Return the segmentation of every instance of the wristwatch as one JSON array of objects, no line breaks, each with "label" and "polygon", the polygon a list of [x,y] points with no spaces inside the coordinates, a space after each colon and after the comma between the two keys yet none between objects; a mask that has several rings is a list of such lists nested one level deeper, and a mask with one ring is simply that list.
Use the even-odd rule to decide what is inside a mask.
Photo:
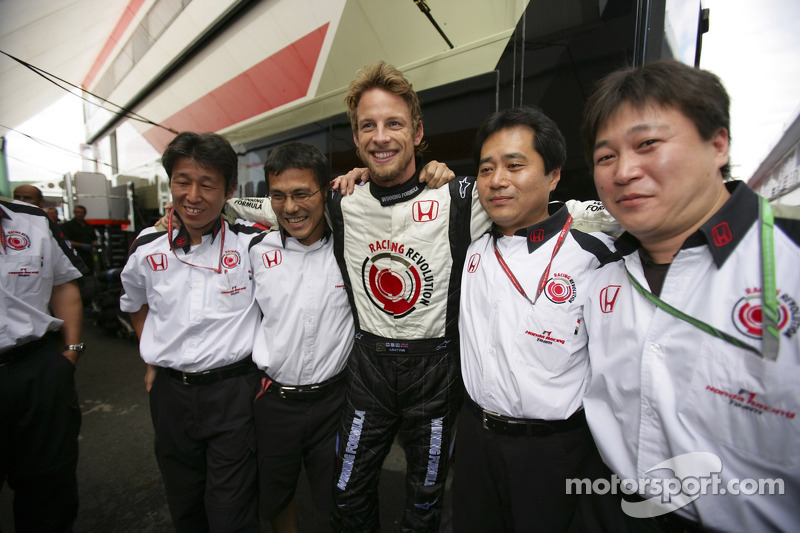
[{"label": "wristwatch", "polygon": [[81,342],[82,343],[76,344],[65,345],[63,349],[65,351],[74,351],[78,353],[79,355],[83,353],[85,350],[85,343]]}]

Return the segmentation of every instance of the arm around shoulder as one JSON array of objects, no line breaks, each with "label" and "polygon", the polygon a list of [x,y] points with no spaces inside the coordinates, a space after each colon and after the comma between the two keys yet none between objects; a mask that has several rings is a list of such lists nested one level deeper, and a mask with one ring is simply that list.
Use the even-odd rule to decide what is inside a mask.
[{"label": "arm around shoulder", "polygon": [[572,228],[582,231],[586,233],[601,232],[607,234],[613,237],[619,236],[623,231],[618,221],[607,211],[602,203],[598,200],[589,201],[567,200],[565,204],[573,218]]},{"label": "arm around shoulder", "polygon": [[269,226],[277,224],[277,218],[267,197],[246,197],[244,198],[232,198],[227,201],[224,207],[223,212],[226,217],[230,216],[235,219],[238,218]]}]

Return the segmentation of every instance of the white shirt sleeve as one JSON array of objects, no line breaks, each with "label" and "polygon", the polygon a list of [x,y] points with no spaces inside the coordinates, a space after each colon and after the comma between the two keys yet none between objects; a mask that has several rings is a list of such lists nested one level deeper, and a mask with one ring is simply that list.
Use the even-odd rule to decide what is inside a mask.
[{"label": "white shirt sleeve", "polygon": [[617,220],[611,216],[600,201],[589,201],[567,200],[565,204],[573,218],[572,228],[588,233],[601,232],[615,237],[621,234],[623,230]]},{"label": "white shirt sleeve", "polygon": [[267,197],[248,197],[246,198],[232,198],[227,201],[224,210],[224,214],[233,217],[247,220],[261,224],[269,225],[273,225],[277,224],[277,218],[271,207],[271,203]]}]

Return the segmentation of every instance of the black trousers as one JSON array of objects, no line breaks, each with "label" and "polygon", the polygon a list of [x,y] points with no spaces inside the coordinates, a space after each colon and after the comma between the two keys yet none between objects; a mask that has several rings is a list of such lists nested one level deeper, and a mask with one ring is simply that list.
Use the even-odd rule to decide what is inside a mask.
[{"label": "black trousers", "polygon": [[0,490],[5,480],[14,492],[14,517],[17,532],[71,532],[78,509],[78,493],[76,473],[78,457],[78,437],[82,420],[74,380],[75,366],[61,354],[56,344],[41,339],[14,349],[20,358],[14,362],[0,367]]},{"label": "black trousers", "polygon": [[171,516],[177,532],[258,532],[256,447],[252,405],[253,394],[258,376],[254,367],[252,372],[206,385],[186,385],[164,372],[158,373],[150,393],[150,406],[155,435],[155,454],[164,482]]},{"label": "black trousers", "polygon": [[603,464],[587,426],[542,436],[512,436],[499,434],[483,427],[482,420],[470,409],[465,406],[460,413],[456,441],[456,462],[453,483],[453,529],[455,533],[474,532],[563,532],[580,523],[593,523],[592,529],[604,519],[591,516],[584,522],[580,515],[584,512],[593,514],[598,503],[587,496],[567,495],[566,479],[581,479],[602,470]]},{"label": "black trousers", "polygon": [[254,404],[258,451],[259,491],[259,507],[262,520],[271,520],[280,513],[294,496],[301,468],[305,466],[314,502],[320,513],[331,513],[335,508],[333,500],[333,483],[336,460],[336,432],[344,403],[345,381],[341,379],[323,394],[310,400],[282,398],[274,386],[264,391],[262,384]]},{"label": "black trousers", "polygon": [[455,421],[463,397],[458,348],[453,346],[446,350],[410,355],[376,354],[373,345],[356,341],[348,365],[348,392],[338,438],[338,466],[335,481],[334,495],[345,531],[377,531],[379,527],[378,484],[383,463],[398,432],[406,454],[406,501],[402,524],[403,531],[438,531]]}]

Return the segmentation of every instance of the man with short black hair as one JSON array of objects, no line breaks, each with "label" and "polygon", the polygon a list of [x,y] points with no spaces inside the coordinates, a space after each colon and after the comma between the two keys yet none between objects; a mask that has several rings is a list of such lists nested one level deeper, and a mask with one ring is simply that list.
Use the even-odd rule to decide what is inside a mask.
[{"label": "man with short black hair", "polygon": [[277,230],[262,235],[253,240],[249,251],[255,283],[256,299],[264,315],[256,335],[252,357],[263,374],[254,405],[259,460],[260,510],[263,519],[270,520],[276,533],[297,530],[297,514],[293,499],[301,469],[306,469],[314,502],[321,513],[336,514],[333,497],[336,433],[345,397],[345,367],[353,342],[353,318],[341,273],[334,257],[332,236],[325,221],[325,200],[328,194],[330,169],[324,155],[312,145],[294,142],[276,147],[270,154],[264,166],[268,196],[278,222]]},{"label": "man with short black hair", "polygon": [[198,532],[259,531],[257,511],[257,469],[252,404],[258,374],[251,358],[254,334],[261,316],[255,303],[248,248],[253,237],[262,231],[256,228],[229,224],[221,217],[222,207],[236,190],[239,160],[230,144],[218,134],[182,132],[169,144],[161,159],[169,178],[175,214],[181,221],[181,229],[170,226],[166,232],[147,227],[134,242],[121,277],[124,290],[119,306],[129,313],[140,343],[140,353],[147,366],[145,377],[155,435],[155,453],[164,481],[170,512],[177,531]]},{"label": "man with short black hair", "polygon": [[[590,380],[586,330],[582,319],[590,277],[612,254],[600,238],[575,229],[567,206],[554,206],[550,212],[549,196],[561,179],[561,171],[566,159],[566,143],[557,125],[538,108],[517,107],[492,114],[479,129],[475,142],[474,157],[478,170],[476,185],[480,202],[493,221],[491,230],[470,244],[462,276],[459,327],[461,346],[461,369],[467,394],[455,437],[458,462],[453,481],[453,531],[566,531],[575,519],[580,504],[590,497],[566,493],[566,480],[587,478],[603,466],[586,423],[582,402]],[[584,516],[582,524],[590,531],[591,516]]]},{"label": "man with short black hair", "polygon": [[[618,529],[644,530],[789,531],[800,525],[800,425],[795,415],[800,407],[800,343],[798,339],[800,288],[800,223],[772,215],[771,205],[741,182],[728,181],[730,132],[729,95],[716,75],[666,59],[640,67],[617,70],[600,81],[586,106],[584,117],[584,146],[594,168],[594,180],[601,200],[626,231],[615,243],[618,259],[600,269],[587,293],[586,317],[593,380],[584,402],[587,418],[605,462],[619,479],[636,480],[634,500],[625,502]],[[738,489],[745,480],[780,480],[781,494],[752,494]],[[668,494],[677,482],[678,494]]]}]

